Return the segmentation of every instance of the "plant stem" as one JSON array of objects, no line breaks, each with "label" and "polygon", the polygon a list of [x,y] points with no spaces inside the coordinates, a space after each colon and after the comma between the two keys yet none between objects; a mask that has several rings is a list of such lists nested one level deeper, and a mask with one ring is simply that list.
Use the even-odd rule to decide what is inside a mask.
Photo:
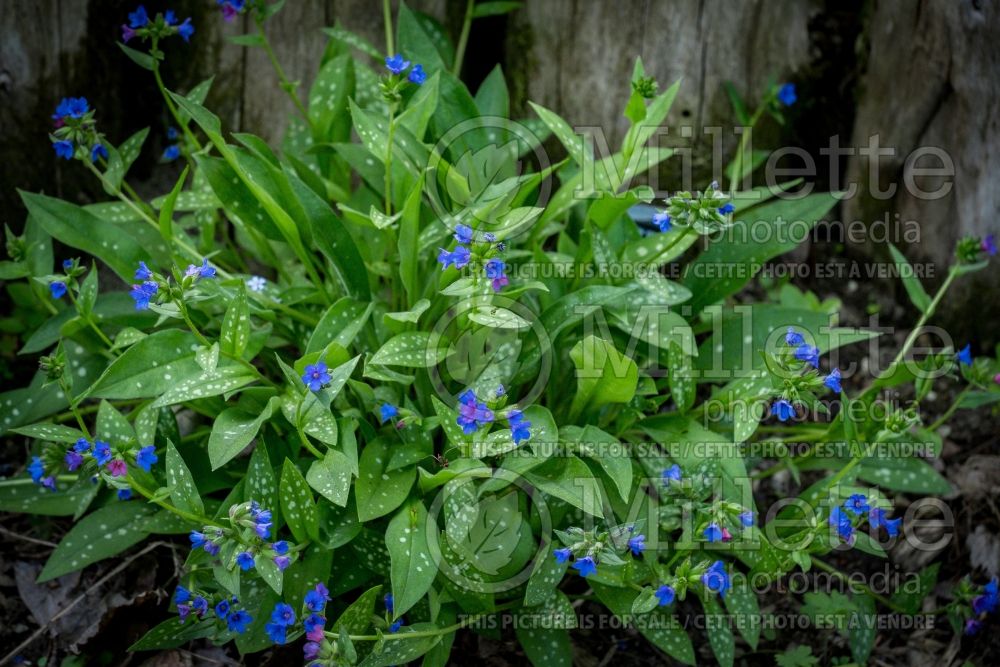
[{"label": "plant stem", "polygon": [[742,173],[745,156],[746,148],[752,133],[752,129],[756,124],[768,103],[766,101],[759,106],[751,118],[749,125],[741,135],[740,141],[734,161],[733,166],[733,173],[730,180],[730,192],[735,193],[742,178]]},{"label": "plant stem", "polygon": [[138,492],[148,500],[178,516],[193,523],[203,525],[209,525],[219,528],[224,528],[226,527],[207,517],[188,512],[177,507],[159,498],[155,498],[153,493],[141,485],[136,482],[133,476],[129,473],[128,478],[129,486]]},{"label": "plant stem", "polygon": [[[470,616],[452,625],[432,630],[376,635],[350,635],[351,641],[374,641],[383,640],[388,641],[431,637],[448,634],[457,630],[461,629],[493,614],[520,606],[520,602],[514,601],[497,606],[495,610],[491,612]],[[326,636],[335,639],[338,635],[331,632],[325,632]]]},{"label": "plant stem", "polygon": [[458,43],[456,50],[454,64],[452,72],[456,77],[460,76],[465,53],[467,46],[473,16],[474,0],[467,0],[467,4],[462,27]]},{"label": "plant stem", "polygon": [[69,408],[75,418],[80,429],[88,440],[91,439],[91,435],[81,415],[77,409],[77,403],[72,397],[72,393],[69,384],[64,377],[60,377],[59,383],[68,402]]},{"label": "plant stem", "polygon": [[178,299],[177,303],[182,316],[188,327],[202,345],[210,348],[211,344],[207,339],[200,331],[193,322],[186,306],[182,299]]},{"label": "plant stem", "polygon": [[958,275],[954,266],[949,270],[948,275],[936,293],[931,302],[923,313],[905,341],[903,346],[898,353],[889,367],[891,369],[900,363],[915,343],[924,325],[934,313],[942,298]]},{"label": "plant stem", "polygon": [[[196,151],[201,151],[202,147],[200,143],[191,131],[187,123],[183,121],[177,108],[170,97],[165,86],[159,71],[159,61],[153,57],[152,71],[159,90],[171,114],[185,135],[195,147]],[[155,51],[157,47],[157,40],[154,39],[151,45],[151,51]]]},{"label": "plant stem", "polygon": [[387,56],[391,57],[394,53],[394,43],[390,0],[383,0],[383,12],[385,35]]},{"label": "plant stem", "polygon": [[81,314],[77,301],[70,290],[67,290],[67,295],[79,314],[84,318],[84,320],[108,348],[108,352],[114,357],[118,356],[117,352],[112,350],[113,344],[111,340],[102,332],[93,320],[92,312],[85,315]]},{"label": "plant stem", "polygon": [[392,217],[392,153],[394,129],[395,103],[390,103],[388,110],[388,126],[387,133],[388,137],[384,164],[385,168],[384,184],[385,204],[385,212],[388,217]]},{"label": "plant stem", "polygon": [[949,409],[929,426],[926,429],[930,431],[935,431],[947,421],[954,413],[958,408],[965,395],[972,389],[972,385],[967,385],[956,397]]},{"label": "plant stem", "polygon": [[311,131],[312,129],[312,124],[309,117],[308,112],[298,95],[297,90],[297,83],[291,82],[281,66],[272,48],[263,26],[263,20],[258,14],[255,18],[259,36],[260,35],[263,47],[279,79],[280,86],[292,100],[294,105]]}]

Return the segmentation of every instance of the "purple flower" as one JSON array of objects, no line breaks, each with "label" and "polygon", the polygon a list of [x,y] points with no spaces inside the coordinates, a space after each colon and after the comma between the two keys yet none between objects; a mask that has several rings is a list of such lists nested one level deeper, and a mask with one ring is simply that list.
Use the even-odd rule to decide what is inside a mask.
[{"label": "purple flower", "polygon": [[109,156],[107,149],[101,144],[99,143],[92,146],[90,154],[91,162],[97,162],[98,157],[102,157],[107,160]]},{"label": "purple flower", "polygon": [[40,483],[42,487],[47,488],[53,491],[57,490],[56,489],[56,481],[54,476],[50,475],[43,478]]},{"label": "purple flower", "polygon": [[490,279],[492,284],[492,289],[498,293],[501,289],[509,284],[509,280],[505,273],[505,264],[501,259],[494,258],[487,261],[484,268],[486,277]]},{"label": "purple flower", "polygon": [[627,545],[634,557],[639,557],[645,549],[645,536],[641,534],[628,539]]},{"label": "purple flower", "polygon": [[322,642],[324,638],[323,631],[326,620],[323,616],[313,613],[308,616],[303,622],[303,627],[306,633],[306,637],[311,641]]},{"label": "purple flower", "polygon": [[146,10],[143,5],[139,5],[136,10],[128,14],[129,24],[130,28],[140,28],[144,26],[150,21]]},{"label": "purple flower", "polygon": [[262,539],[268,539],[270,536],[270,529],[272,524],[269,522],[260,521],[255,523],[254,528],[255,533]]},{"label": "purple flower", "polygon": [[126,24],[121,24],[122,36],[122,41],[127,44],[131,39],[135,37],[136,31]]},{"label": "purple flower", "polygon": [[291,561],[290,556],[275,556],[273,560],[274,564],[282,571],[286,569],[290,565]]},{"label": "purple flower", "polygon": [[784,422],[794,418],[797,415],[795,409],[791,402],[784,398],[780,398],[773,402],[771,408],[771,414],[776,416],[780,421]]},{"label": "purple flower", "polygon": [[425,72],[420,64],[415,64],[408,76],[408,80],[412,83],[419,85],[423,84],[426,80],[427,76]]},{"label": "purple flower", "polygon": [[668,606],[673,603],[675,596],[675,591],[670,585],[661,585],[655,592],[655,597],[657,598],[659,606]]},{"label": "purple flower", "polygon": [[450,252],[442,248],[439,249],[438,261],[442,264],[442,268],[446,269],[449,265],[453,265],[457,269],[462,269],[470,263],[471,255],[469,249],[462,245],[458,245],[454,251]]},{"label": "purple flower", "polygon": [[870,510],[870,505],[867,498],[864,494],[852,494],[844,503],[844,508],[856,517]]},{"label": "purple flower", "polygon": [[754,513],[751,511],[747,511],[740,514],[738,518],[741,524],[744,528],[751,527],[754,522]]},{"label": "purple flower", "polygon": [[819,364],[819,351],[817,347],[810,346],[806,344],[802,344],[794,351],[794,357],[799,360],[809,364],[815,368],[818,368]]},{"label": "purple flower", "polygon": [[410,64],[410,62],[403,59],[402,54],[395,54],[397,55],[385,59],[386,68],[393,74],[400,74],[408,68]]},{"label": "purple flower", "polygon": [[670,215],[665,212],[656,212],[652,218],[652,222],[658,227],[661,232],[667,232],[671,230],[672,226],[672,220]]},{"label": "purple flower", "polygon": [[59,281],[55,281],[49,284],[50,291],[52,298],[59,299],[67,293],[67,287],[65,282]]},{"label": "purple flower", "polygon": [[839,369],[835,368],[831,372],[824,380],[824,385],[832,391],[839,394],[842,390],[841,381],[842,376]]},{"label": "purple flower", "polygon": [[174,144],[167,147],[164,151],[162,156],[165,161],[172,161],[176,159],[180,156],[180,149],[179,145]]},{"label": "purple flower", "polygon": [[577,570],[579,575],[584,578],[597,572],[597,565],[593,557],[589,556],[586,556],[575,561],[571,567]]},{"label": "purple flower", "polygon": [[238,634],[244,633],[254,618],[246,611],[241,609],[230,614],[227,620],[227,626],[229,631]]},{"label": "purple flower", "polygon": [[798,346],[804,343],[804,339],[801,333],[797,332],[793,327],[788,327],[785,338],[786,344],[790,346]]},{"label": "purple flower", "polygon": [[207,258],[203,258],[203,263],[200,267],[195,265],[189,265],[185,273],[186,278],[187,277],[197,276],[198,279],[208,279],[216,277],[216,269],[209,265]]},{"label": "purple flower", "polygon": [[205,542],[203,549],[210,555],[215,556],[219,554],[220,550],[220,545],[214,542]]},{"label": "purple flower", "polygon": [[970,344],[966,344],[957,354],[956,357],[959,363],[967,366],[971,366],[973,361]]},{"label": "purple flower", "polygon": [[155,445],[149,445],[139,449],[136,455],[136,464],[148,473],[151,469],[152,465],[158,461],[158,457],[155,453]]},{"label": "purple flower", "polygon": [[191,611],[191,604],[184,604],[178,604],[177,606],[178,616],[181,624],[183,625]]},{"label": "purple flower", "polygon": [[321,647],[320,643],[311,641],[307,641],[303,646],[303,658],[308,661],[315,659],[319,654]]},{"label": "purple flower", "polygon": [[671,467],[663,470],[662,475],[663,484],[667,486],[672,482],[680,482],[682,479],[682,472],[680,466],[674,463]]},{"label": "purple flower", "polygon": [[711,523],[704,529],[703,534],[708,542],[713,542],[722,541],[723,537],[723,532],[719,525],[715,523]]},{"label": "purple flower", "polygon": [[829,525],[835,527],[840,538],[849,543],[853,540],[854,534],[854,527],[850,517],[840,506],[834,506],[830,512]]},{"label": "purple flower", "polygon": [[237,555],[236,561],[242,571],[248,571],[254,567],[254,557],[248,552],[244,551]]},{"label": "purple flower", "polygon": [[152,271],[148,267],[144,261],[140,261],[138,269],[135,271],[134,278],[135,280],[142,281],[150,280],[153,276]]},{"label": "purple flower", "polygon": [[216,616],[220,619],[225,620],[230,611],[231,606],[229,600],[224,599],[217,603],[214,609]]},{"label": "purple flower", "polygon": [[110,445],[108,443],[101,441],[95,441],[94,453],[93,454],[95,460],[99,466],[103,466],[111,460],[112,456]]},{"label": "purple flower", "polygon": [[508,421],[511,429],[512,437],[516,445],[525,440],[529,439],[531,435],[530,430],[531,422],[524,420],[523,413],[519,410],[515,409],[508,412]]},{"label": "purple flower", "polygon": [[478,401],[472,390],[468,390],[459,397],[459,415],[456,420],[457,424],[462,426],[464,434],[471,434],[477,431],[481,427],[493,422],[495,417],[493,411],[489,409],[486,404]]},{"label": "purple flower", "polygon": [[183,38],[185,42],[189,42],[192,35],[194,34],[195,30],[191,22],[191,18],[187,17],[177,28],[179,35]]},{"label": "purple flower", "polygon": [[968,619],[965,624],[964,630],[964,634],[968,636],[975,635],[981,630],[982,626],[982,622],[978,620],[974,619]]},{"label": "purple flower", "polygon": [[112,477],[121,477],[127,475],[127,465],[124,460],[115,458],[108,462],[107,469]]},{"label": "purple flower", "polygon": [[990,256],[995,256],[997,253],[997,247],[994,234],[987,234],[981,241],[981,250]]},{"label": "purple flower", "polygon": [[66,452],[64,460],[69,471],[74,472],[83,464],[84,460],[82,455],[71,448],[71,449]]},{"label": "purple flower", "polygon": [[901,518],[893,519],[887,518],[885,510],[876,507],[871,509],[869,516],[869,522],[872,527],[876,529],[884,526],[887,532],[890,537],[895,537],[899,534],[899,530],[902,520]]},{"label": "purple flower", "polygon": [[722,598],[725,598],[725,593],[730,587],[730,580],[725,568],[723,561],[717,559],[702,576],[701,580],[706,589],[712,592],[719,593]]},{"label": "purple flower", "polygon": [[397,416],[398,414],[398,407],[388,403],[383,403],[380,407],[380,423],[384,424],[387,421]]},{"label": "purple flower", "polygon": [[571,558],[572,554],[572,550],[569,548],[561,548],[553,551],[556,562],[560,564],[565,563]]},{"label": "purple flower", "polygon": [[725,204],[717,209],[720,214],[725,215],[729,215],[735,211],[735,206],[730,202]]},{"label": "purple flower", "polygon": [[141,283],[132,285],[130,295],[135,302],[135,306],[136,310],[144,310],[149,308],[150,301],[158,292],[158,284],[153,281],[146,281]]},{"label": "purple flower", "polygon": [[217,0],[217,4],[221,6],[222,13],[224,18],[227,22],[231,22],[244,8],[245,0]]},{"label": "purple flower", "polygon": [[794,83],[785,83],[778,89],[777,98],[782,105],[787,106],[793,105],[797,100],[796,88]]},{"label": "purple flower", "polygon": [[303,383],[313,392],[317,392],[321,390],[323,386],[331,382],[332,378],[328,371],[326,363],[319,360],[316,364],[306,366],[302,379]]}]

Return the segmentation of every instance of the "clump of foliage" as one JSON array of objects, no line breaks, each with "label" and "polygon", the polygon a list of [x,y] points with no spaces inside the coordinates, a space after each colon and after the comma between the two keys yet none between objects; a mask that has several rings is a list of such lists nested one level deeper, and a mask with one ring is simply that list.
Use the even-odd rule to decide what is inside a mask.
[{"label": "clump of foliage", "polygon": [[[470,21],[511,3],[482,3],[469,14],[457,54],[440,26],[402,6],[384,52],[341,27],[331,28],[322,66],[304,100],[273,57],[264,26],[278,5],[219,0],[226,19],[248,12],[259,30],[236,41],[268,52],[297,110],[280,151],[251,134],[229,134],[204,103],[211,79],[182,94],[167,90],[159,73],[163,40],[194,35],[190,21],[137,9],[122,28],[125,54],[156,77],[172,122],[163,159],[186,163],[173,189],[148,203],[125,182],[149,130],[115,145],[99,131],[100,113],[81,98],[66,98],[56,110],[51,137],[56,153],[94,173],[111,200],[86,206],[23,191],[29,215],[22,237],[9,233],[4,278],[51,313],[24,341],[23,354],[45,353],[28,386],[0,394],[0,427],[30,440],[29,477],[0,481],[0,509],[75,518],[39,577],[42,582],[120,554],[152,534],[187,535],[191,544],[167,618],[131,649],[168,648],[202,637],[251,653],[304,638],[304,661],[317,665],[445,664],[458,631],[510,615],[526,655],[537,664],[571,664],[572,597],[583,590],[673,658],[694,664],[695,648],[680,615],[735,613],[751,622],[716,626],[706,634],[720,664],[734,664],[738,632],[752,649],[761,639],[756,585],[799,568],[833,570],[822,558],[847,545],[884,558],[881,542],[904,532],[890,493],[945,494],[948,483],[920,456],[882,454],[885,444],[941,441],[917,410],[937,376],[961,377],[981,403],[997,399],[996,362],[945,349],[918,362],[909,357],[919,331],[956,277],[982,267],[993,241],[964,241],[945,283],[933,298],[904,270],[905,287],[922,317],[889,369],[852,396],[825,355],[877,333],[837,326],[828,306],[806,294],[746,305],[733,299],[761,264],[793,248],[786,232],[793,223],[816,224],[837,202],[829,193],[786,199],[781,191],[736,190],[761,161],[739,149],[726,192],[716,183],[660,201],[636,178],[673,154],[649,141],[667,117],[679,83],[662,91],[637,62],[624,112],[631,124],[615,154],[601,157],[554,112],[533,104],[537,118],[511,121],[503,75],[496,69],[473,95],[457,77]],[[824,473],[779,512],[756,507],[752,480],[781,471]],[[818,609],[868,615],[879,605],[914,613],[922,594],[892,600],[858,589],[848,597],[811,601]],[[970,583],[951,612],[954,622],[975,628],[996,609],[996,585],[981,592]],[[882,412],[869,410],[881,389],[916,383],[914,405]],[[770,87],[752,122],[796,102],[794,85]],[[875,636],[870,625],[847,628],[855,661],[865,662]],[[541,145],[551,135],[569,157],[550,163]],[[752,222],[766,228],[762,241],[731,234]],[[815,445],[796,457],[778,445],[792,440]],[[54,258],[54,241],[82,256]],[[662,275],[671,265],[684,267],[680,282]]]}]

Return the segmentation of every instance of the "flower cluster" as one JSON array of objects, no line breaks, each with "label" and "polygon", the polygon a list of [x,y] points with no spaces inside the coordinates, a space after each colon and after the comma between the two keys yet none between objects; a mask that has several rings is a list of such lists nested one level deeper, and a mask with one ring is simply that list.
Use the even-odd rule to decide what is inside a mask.
[{"label": "flower cluster", "polygon": [[141,281],[131,286],[130,295],[134,301],[136,310],[145,310],[149,308],[150,301],[155,298],[159,291],[159,285],[158,281],[153,279],[154,275],[144,262],[140,261],[139,266],[134,275],[135,280]]},{"label": "flower cluster", "polygon": [[244,609],[236,609],[239,602],[236,597],[223,597],[213,606],[206,595],[190,590],[182,586],[178,586],[174,593],[173,600],[176,605],[179,618],[182,625],[192,614],[197,618],[202,619],[213,613],[215,618],[225,623],[227,631],[238,634],[243,634],[253,620],[252,615]]},{"label": "flower cluster", "polygon": [[652,222],[662,232],[668,232],[675,226],[686,229],[690,228],[700,234],[716,232],[733,224],[729,216],[735,211],[735,207],[724,193],[719,190],[719,184],[713,181],[705,192],[695,192],[681,191],[666,200],[666,209],[653,214]]},{"label": "flower cluster", "polygon": [[505,244],[497,243],[495,234],[488,232],[479,234],[464,224],[458,224],[452,237],[458,242],[453,250],[439,248],[438,260],[444,270],[453,265],[458,271],[473,263],[482,263],[483,274],[489,281],[494,292],[499,292],[510,283],[506,273],[508,265],[497,255],[505,250]]},{"label": "flower cluster", "polygon": [[107,159],[109,154],[104,144],[105,139],[96,129],[95,112],[90,109],[87,99],[83,97],[70,97],[62,99],[51,116],[54,126],[50,139],[57,156],[69,160],[75,157],[95,162],[100,158]]},{"label": "flower cluster", "polygon": [[227,569],[232,570],[238,567],[243,571],[248,571],[258,566],[260,557],[268,559],[282,572],[292,563],[292,551],[288,542],[284,540],[270,541],[273,524],[271,511],[262,507],[255,500],[230,507],[229,515],[231,529],[215,525],[205,526],[200,530],[194,530],[188,535],[193,549],[202,549],[211,556],[219,556],[222,552],[223,564]]},{"label": "flower cluster", "polygon": [[155,41],[174,35],[180,35],[185,42],[189,42],[195,31],[189,17],[180,22],[173,10],[168,10],[162,13],[158,13],[151,19],[147,11],[143,5],[139,5],[136,9],[128,14],[128,22],[121,26],[122,36],[122,41],[126,43],[137,37],[144,41],[151,39]]},{"label": "flower cluster", "polygon": [[1000,610],[1000,590],[998,590],[998,579],[995,577],[983,587],[982,592],[971,600],[971,611],[975,616],[967,619],[965,625],[965,634],[970,635],[977,634],[981,629],[987,615],[993,614]]},{"label": "flower cluster", "polygon": [[853,543],[857,524],[866,517],[871,527],[877,529],[885,527],[888,535],[893,538],[898,535],[902,519],[890,519],[882,508],[872,506],[865,494],[853,494],[847,500],[831,509],[829,519],[829,525],[835,529],[839,538],[849,544]]},{"label": "flower cluster", "polygon": [[394,77],[398,77],[409,69],[409,72],[406,78],[411,83],[418,85],[423,84],[426,80],[427,76],[421,64],[416,64],[410,69],[410,61],[405,60],[400,53],[385,59],[385,64],[386,68]]},{"label": "flower cluster", "polygon": [[72,300],[76,298],[72,295],[78,295],[80,290],[79,279],[87,270],[80,265],[77,259],[64,259],[62,263],[63,274],[49,276],[49,287],[52,298],[57,300],[69,293]]},{"label": "flower cluster", "polygon": [[176,142],[179,137],[179,134],[175,127],[169,127],[166,132],[167,139],[175,143],[170,144],[164,151],[163,156],[164,161],[170,162],[178,158],[181,153],[181,146]]},{"label": "flower cluster", "polygon": [[822,388],[837,393],[842,391],[842,376],[840,370],[835,368],[822,379],[818,373],[820,352],[818,348],[807,343],[803,335],[792,327],[788,327],[784,340],[785,345],[778,355],[768,355],[768,367],[774,377],[783,380],[783,386],[779,396],[771,405],[770,413],[782,422],[790,420],[797,416],[796,403],[815,401],[815,392]]},{"label": "flower cluster", "polygon": [[481,427],[485,427],[494,422],[495,414],[487,404],[478,400],[475,393],[472,389],[468,389],[459,396],[459,413],[456,421],[466,435],[474,433]]},{"label": "flower cluster", "polygon": [[[331,599],[327,587],[322,583],[317,583],[305,596],[301,613],[307,641],[303,648],[306,661],[314,660],[322,655],[327,646],[324,633],[326,619],[323,615],[327,602]],[[291,605],[279,601],[273,609],[270,618],[270,622],[265,625],[265,632],[274,643],[283,645],[287,641],[289,631],[296,626],[298,617]]]}]

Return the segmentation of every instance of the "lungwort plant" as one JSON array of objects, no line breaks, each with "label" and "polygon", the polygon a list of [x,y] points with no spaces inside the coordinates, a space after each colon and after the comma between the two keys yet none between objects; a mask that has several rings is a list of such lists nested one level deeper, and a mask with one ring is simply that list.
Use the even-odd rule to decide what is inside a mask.
[{"label": "lungwort plant", "polygon": [[[341,27],[330,28],[327,49],[307,96],[283,74],[264,30],[277,5],[219,0],[226,18],[248,13],[259,30],[236,41],[266,51],[296,109],[280,151],[253,134],[230,133],[204,104],[212,79],[184,93],[168,90],[159,70],[163,59],[197,37],[190,20],[139,8],[125,19],[122,51],[158,83],[169,122],[164,160],[185,163],[173,189],[148,202],[125,179],[149,130],[118,143],[101,133],[101,113],[81,97],[62,100],[48,126],[55,152],[98,178],[109,200],[84,206],[22,191],[29,214],[21,237],[8,232],[7,288],[17,302],[48,314],[23,342],[22,355],[43,355],[28,385],[0,395],[0,427],[30,445],[26,474],[0,482],[0,509],[74,518],[38,578],[47,581],[120,554],[153,535],[177,535],[188,544],[168,616],[131,647],[137,651],[179,646],[193,639],[231,642],[244,654],[298,642],[311,665],[444,664],[462,628],[491,632],[506,623],[535,664],[569,665],[576,598],[594,599],[681,663],[694,663],[700,635],[687,632],[687,616],[733,614],[747,622],[713,624],[706,637],[720,664],[733,665],[738,639],[753,651],[761,636],[757,589],[796,569],[832,571],[825,556],[850,546],[884,559],[884,543],[907,530],[894,513],[891,493],[945,494],[949,484],[905,443],[941,444],[917,408],[935,382],[964,381],[974,395],[995,395],[995,363],[945,349],[913,361],[916,328],[889,369],[849,397],[830,353],[878,334],[839,326],[828,304],[794,290],[769,303],[735,298],[763,264],[787,251],[837,203],[832,194],[785,197],[787,189],[737,189],[761,162],[741,144],[724,191],[715,183],[660,199],[640,180],[673,154],[653,141],[681,84],[660,90],[637,61],[624,111],[630,125],[616,153],[602,155],[555,112],[532,104],[533,118],[510,120],[508,90],[498,68],[472,93],[455,75],[462,58],[434,22],[402,5],[383,52]],[[904,270],[905,288],[927,323],[954,279],[981,266],[991,243],[968,240],[937,295]],[[772,512],[754,502],[754,480],[789,470],[800,493]],[[855,613],[917,611],[920,591],[898,599],[855,588],[848,599]],[[775,115],[795,100],[794,86],[772,86],[753,120]],[[914,404],[874,411],[882,389],[916,382]],[[849,629],[854,660],[864,662],[875,636],[871,625]],[[954,607],[956,623],[990,610]],[[810,446],[795,456],[781,446],[789,441]],[[549,161],[545,145],[567,157]]]}]

